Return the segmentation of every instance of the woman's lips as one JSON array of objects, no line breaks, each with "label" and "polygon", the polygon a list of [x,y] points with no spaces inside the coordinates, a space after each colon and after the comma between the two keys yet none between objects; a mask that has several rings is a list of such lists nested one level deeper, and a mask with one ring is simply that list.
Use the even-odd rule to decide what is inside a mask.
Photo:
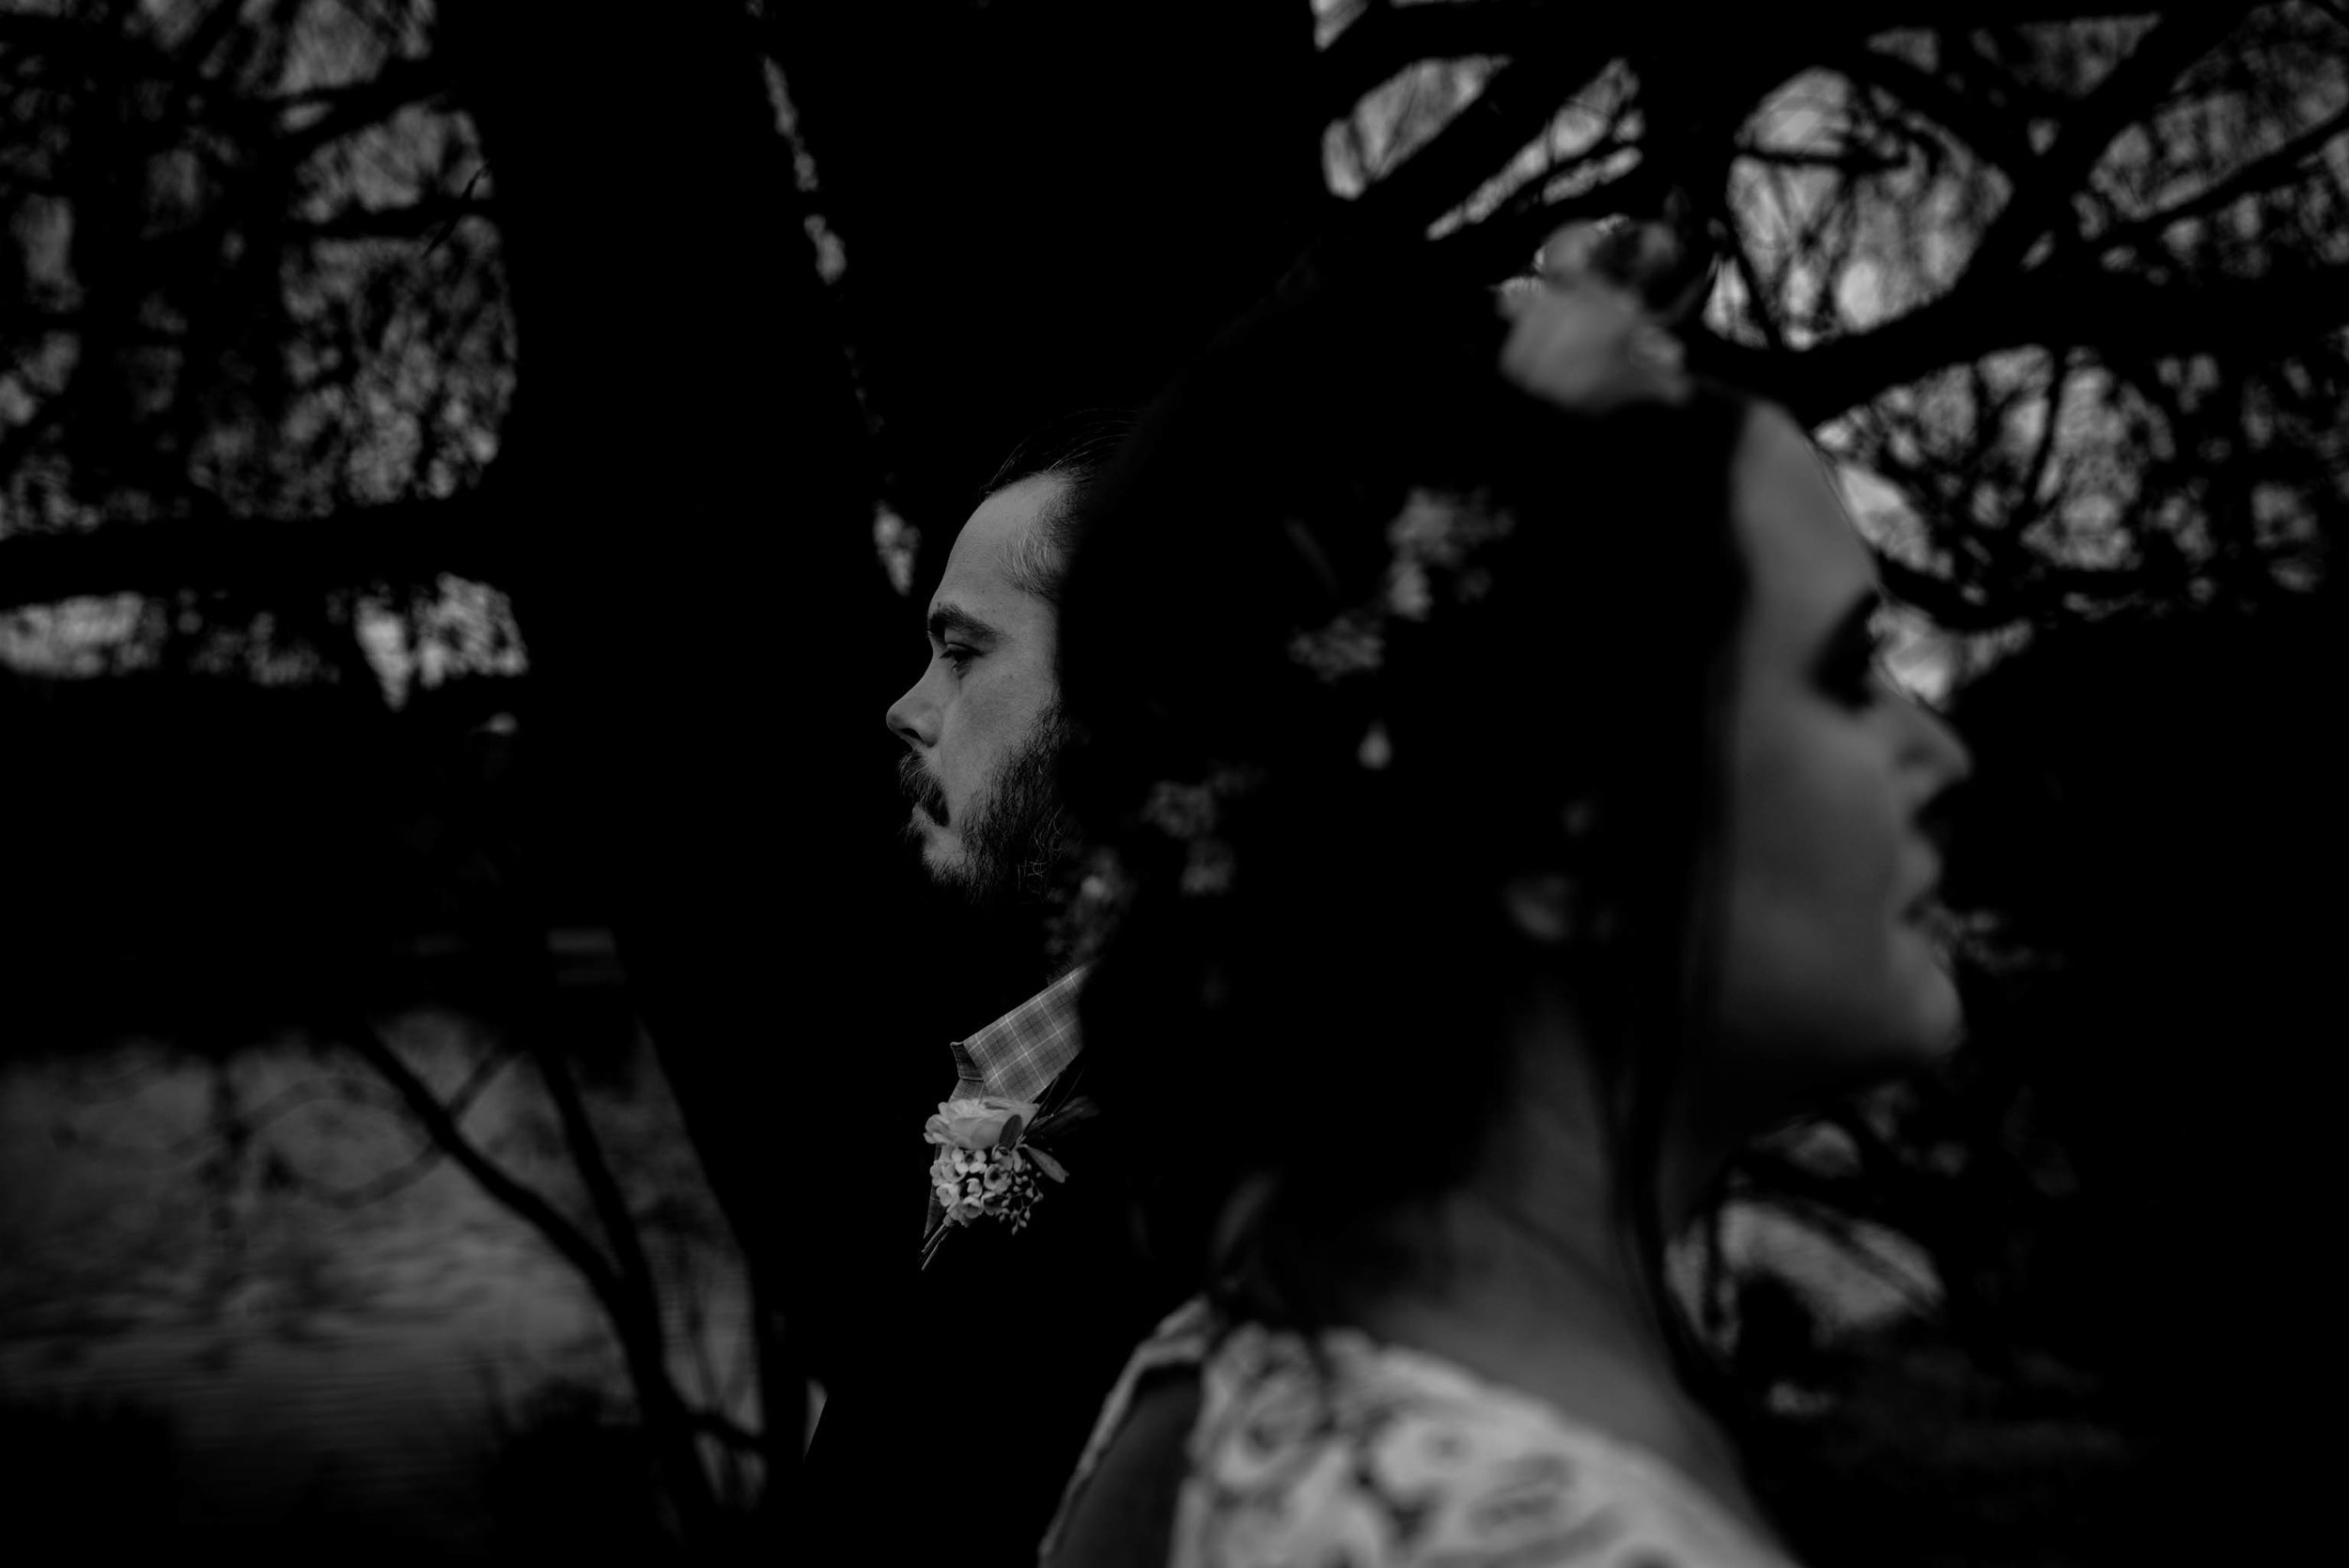
[{"label": "woman's lips", "polygon": [[1902,908],[1902,918],[1921,922],[1936,919],[1940,909],[1938,891],[1942,871],[1939,857],[1929,852],[1917,884],[1920,889]]},{"label": "woman's lips", "polygon": [[1946,953],[1953,949],[1960,935],[1960,923],[1955,913],[1937,897],[1929,895],[1914,904],[1905,917],[1905,924],[1921,935],[1934,949]]}]

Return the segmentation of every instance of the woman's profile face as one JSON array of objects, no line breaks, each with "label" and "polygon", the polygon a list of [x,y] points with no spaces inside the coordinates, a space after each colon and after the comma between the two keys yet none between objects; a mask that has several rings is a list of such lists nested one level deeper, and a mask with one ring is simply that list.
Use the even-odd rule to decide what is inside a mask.
[{"label": "woman's profile face", "polygon": [[1717,990],[1727,1057],[1745,1068],[1785,1073],[1824,1088],[1859,1081],[1934,1055],[1954,1041],[1960,1006],[1928,911],[1940,873],[1938,853],[1920,824],[1923,808],[1970,768],[1965,748],[1938,720],[1906,697],[1881,674],[1876,630],[1877,585],[1873,563],[1801,430],[1781,411],[1763,405],[1750,414],[1733,469],[1733,523],[1751,584],[1745,615],[1733,645],[1738,674],[1727,728],[1725,834],[1720,874],[1724,921]]}]

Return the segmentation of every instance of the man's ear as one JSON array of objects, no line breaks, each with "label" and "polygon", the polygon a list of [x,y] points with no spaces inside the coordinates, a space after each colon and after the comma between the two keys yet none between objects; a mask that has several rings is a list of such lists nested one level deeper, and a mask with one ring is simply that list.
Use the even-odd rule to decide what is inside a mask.
[{"label": "man's ear", "polygon": [[1524,871],[1508,879],[1501,892],[1511,924],[1528,939],[1541,946],[1563,946],[1577,935],[1579,902],[1573,880],[1563,872],[1554,871]]}]

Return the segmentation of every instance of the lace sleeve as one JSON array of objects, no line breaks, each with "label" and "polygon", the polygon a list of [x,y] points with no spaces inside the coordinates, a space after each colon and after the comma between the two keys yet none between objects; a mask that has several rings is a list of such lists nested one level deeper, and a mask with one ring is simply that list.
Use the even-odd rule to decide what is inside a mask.
[{"label": "lace sleeve", "polygon": [[1225,1339],[1206,1364],[1204,1405],[1175,1518],[1172,1568],[1265,1568],[1304,1562],[1333,1568],[1792,1568],[1671,1469],[1514,1391],[1481,1383],[1450,1363],[1338,1334],[1315,1341],[1244,1327]]}]

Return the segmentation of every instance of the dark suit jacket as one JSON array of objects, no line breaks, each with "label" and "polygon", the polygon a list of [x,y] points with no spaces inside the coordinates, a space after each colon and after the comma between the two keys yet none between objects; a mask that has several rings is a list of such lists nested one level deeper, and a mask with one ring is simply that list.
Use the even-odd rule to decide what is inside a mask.
[{"label": "dark suit jacket", "polygon": [[[1065,1184],[1047,1183],[1027,1227],[1016,1234],[989,1219],[952,1230],[922,1269],[918,1230],[909,1224],[902,1275],[881,1281],[872,1309],[891,1315],[880,1353],[844,1372],[829,1393],[802,1477],[803,1561],[817,1564],[952,1562],[956,1568],[1034,1567],[1040,1541],[1100,1408],[1132,1348],[1179,1299],[1181,1292],[1145,1270],[1131,1238],[1127,1179],[1111,1116],[1097,1115],[1043,1142],[1069,1172]],[[1083,1067],[1081,1057],[1046,1096],[1066,1096]]]}]

